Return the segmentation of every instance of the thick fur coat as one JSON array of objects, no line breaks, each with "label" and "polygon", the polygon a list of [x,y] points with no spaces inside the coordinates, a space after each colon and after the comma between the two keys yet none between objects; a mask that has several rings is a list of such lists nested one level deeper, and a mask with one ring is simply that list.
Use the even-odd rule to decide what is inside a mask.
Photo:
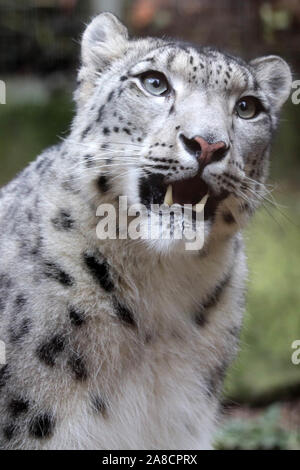
[{"label": "thick fur coat", "polygon": [[[209,449],[219,416],[219,399],[226,370],[236,353],[244,306],[244,291],[247,272],[241,230],[265,195],[264,181],[267,175],[269,150],[279,111],[290,92],[291,76],[287,63],[272,55],[248,63],[213,49],[162,39],[129,39],[126,28],[111,14],[101,14],[85,30],[82,41],[82,60],[75,97],[77,109],[70,134],[61,144],[47,150],[0,192],[0,339],[5,343],[7,364],[0,366],[0,445],[6,449]],[[174,199],[195,203],[202,190],[188,200],[186,187],[194,187],[195,178],[209,195],[204,211],[204,247],[196,252],[186,251],[183,240],[99,239],[97,209],[104,203],[116,207],[119,196],[127,196],[129,204],[163,203],[167,187],[172,186]],[[207,151],[208,163],[202,164],[204,148],[212,149],[215,142],[221,143],[222,151]],[[141,221],[141,230],[145,229],[148,220],[146,215]]]}]

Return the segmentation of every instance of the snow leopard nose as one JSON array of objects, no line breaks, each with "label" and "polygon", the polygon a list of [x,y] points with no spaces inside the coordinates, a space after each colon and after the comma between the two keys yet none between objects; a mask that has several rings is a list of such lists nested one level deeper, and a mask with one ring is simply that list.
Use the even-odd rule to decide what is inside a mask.
[{"label": "snow leopard nose", "polygon": [[223,141],[219,141],[214,143],[210,143],[201,136],[196,136],[190,139],[181,134],[180,138],[185,148],[188,152],[196,157],[199,161],[201,167],[203,168],[207,165],[214,162],[222,160],[226,155],[230,147]]}]

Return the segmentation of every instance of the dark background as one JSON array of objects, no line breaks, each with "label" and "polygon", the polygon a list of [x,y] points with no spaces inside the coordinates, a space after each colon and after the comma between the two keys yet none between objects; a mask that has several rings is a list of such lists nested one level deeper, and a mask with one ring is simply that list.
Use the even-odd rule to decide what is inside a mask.
[{"label": "dark background", "polygon": [[[180,0],[0,0],[0,79],[5,82],[7,91],[6,104],[0,104],[0,185],[5,183],[46,147],[55,143],[67,133],[74,110],[72,99],[78,65],[80,35],[89,19],[102,11],[112,11],[126,23],[132,35],[172,36],[203,44],[213,45],[242,56],[246,60],[265,54],[278,54],[284,57],[292,67],[295,80],[300,78],[300,0]],[[228,377],[224,401],[226,408],[223,431],[216,439],[218,448],[300,448],[300,365],[292,365],[291,358],[293,341],[300,338],[300,184],[300,130],[299,125],[300,105],[293,104],[291,98],[285,106],[272,154],[272,168],[270,178],[270,203],[266,202],[245,234],[250,267],[248,304],[240,355]]]}]

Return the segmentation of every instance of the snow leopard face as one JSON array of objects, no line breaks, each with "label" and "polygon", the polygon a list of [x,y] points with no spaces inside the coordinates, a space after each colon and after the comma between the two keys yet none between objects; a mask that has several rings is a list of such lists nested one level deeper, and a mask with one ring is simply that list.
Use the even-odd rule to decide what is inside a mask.
[{"label": "snow leopard face", "polygon": [[264,182],[267,176],[269,147],[280,109],[289,95],[291,84],[291,73],[285,61],[276,56],[262,57],[249,63],[211,48],[201,48],[183,43],[156,39],[129,40],[126,28],[111,14],[102,14],[95,18],[85,31],[82,42],[82,67],[79,74],[79,86],[75,96],[79,107],[72,135],[79,145],[82,165],[89,179],[95,181],[107,200],[127,195],[129,204],[143,203],[147,207],[156,204],[192,205],[195,213],[204,206],[205,231],[207,239],[211,233],[222,234],[239,229],[252,213],[265,194]]}]

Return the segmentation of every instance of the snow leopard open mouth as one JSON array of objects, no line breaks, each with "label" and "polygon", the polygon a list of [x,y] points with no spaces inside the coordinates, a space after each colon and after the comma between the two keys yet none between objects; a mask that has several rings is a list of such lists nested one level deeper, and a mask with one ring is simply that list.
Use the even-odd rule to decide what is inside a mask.
[{"label": "snow leopard open mouth", "polygon": [[229,195],[224,190],[221,194],[217,195],[209,185],[203,180],[199,174],[193,177],[175,181],[166,181],[165,176],[156,174],[142,179],[140,187],[140,194],[142,203],[148,207],[152,204],[166,204],[170,206],[174,204],[178,204],[182,206],[188,204],[192,205],[195,213],[204,210],[204,219],[207,220],[214,216],[219,203]]}]

